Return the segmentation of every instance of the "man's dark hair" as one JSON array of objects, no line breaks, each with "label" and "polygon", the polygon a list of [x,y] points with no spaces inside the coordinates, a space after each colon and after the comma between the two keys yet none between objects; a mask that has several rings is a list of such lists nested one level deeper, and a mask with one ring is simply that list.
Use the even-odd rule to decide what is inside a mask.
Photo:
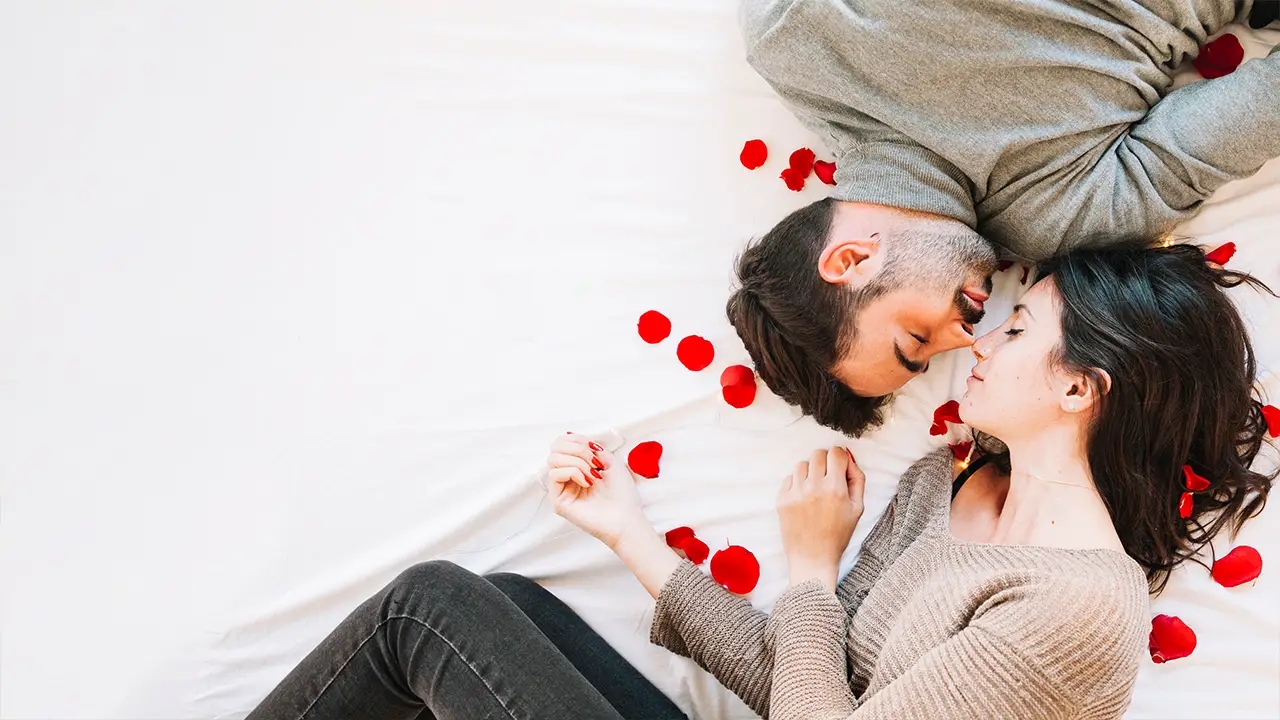
[{"label": "man's dark hair", "polygon": [[884,291],[880,284],[859,292],[825,280],[817,272],[819,257],[827,244],[836,202],[828,197],[791,213],[741,254],[736,263],[737,290],[732,293],[726,307],[727,316],[748,350],[759,376],[772,391],[790,404],[796,405],[822,425],[855,437],[883,422],[882,411],[892,396],[860,397],[833,375],[834,367],[853,345],[855,333],[854,319],[859,307]]}]

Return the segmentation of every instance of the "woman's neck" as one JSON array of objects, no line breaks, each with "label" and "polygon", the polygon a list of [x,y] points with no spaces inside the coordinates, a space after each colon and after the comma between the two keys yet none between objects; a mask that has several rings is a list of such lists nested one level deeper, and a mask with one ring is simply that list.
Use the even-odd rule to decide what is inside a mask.
[{"label": "woman's neck", "polygon": [[1008,491],[999,515],[991,542],[1006,544],[1027,544],[1072,547],[1113,547],[1118,543],[1109,514],[1093,482],[1082,442],[1073,431],[1065,428],[1060,432],[1047,434],[1019,443],[1009,444],[1011,467]]}]

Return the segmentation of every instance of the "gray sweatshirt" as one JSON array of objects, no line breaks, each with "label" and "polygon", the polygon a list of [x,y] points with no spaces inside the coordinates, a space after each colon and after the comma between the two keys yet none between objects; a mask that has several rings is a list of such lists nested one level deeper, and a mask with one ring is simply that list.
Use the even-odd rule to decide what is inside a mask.
[{"label": "gray sweatshirt", "polygon": [[837,199],[879,203],[957,218],[1024,259],[1039,260],[1071,247],[1130,236],[1155,237],[1191,216],[1212,192],[1230,180],[1247,177],[1280,152],[1280,52],[1245,63],[1231,75],[1170,91],[1171,73],[1211,35],[1249,11],[1252,0],[845,0],[743,0],[742,23],[750,63],[837,156]]}]

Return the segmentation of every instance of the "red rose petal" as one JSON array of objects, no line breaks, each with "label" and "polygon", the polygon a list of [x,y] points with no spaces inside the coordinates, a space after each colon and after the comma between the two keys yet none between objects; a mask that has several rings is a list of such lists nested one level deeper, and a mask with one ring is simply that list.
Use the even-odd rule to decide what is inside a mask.
[{"label": "red rose petal", "polygon": [[1205,478],[1197,474],[1190,465],[1184,465],[1182,468],[1184,475],[1187,489],[1192,492],[1197,492],[1207,490],[1210,486],[1210,482]]},{"label": "red rose petal", "polygon": [[1261,409],[1267,428],[1268,434],[1273,438],[1280,437],[1280,408],[1270,405],[1266,405]]},{"label": "red rose petal", "polygon": [[1240,65],[1244,57],[1243,48],[1238,38],[1232,34],[1228,33],[1201,47],[1198,56],[1194,59],[1192,64],[1204,78],[1209,79],[1221,77],[1231,73]]},{"label": "red rose petal", "polygon": [[1222,266],[1228,262],[1236,252],[1236,244],[1233,242],[1227,242],[1205,255],[1206,261]]},{"label": "red rose petal", "polygon": [[639,336],[646,342],[652,344],[660,343],[670,335],[672,326],[670,320],[660,312],[651,309],[641,315],[637,324]]},{"label": "red rose petal", "polygon": [[930,436],[936,436],[945,435],[948,430],[946,423],[951,422],[958,424],[962,422],[959,415],[959,403],[955,400],[950,400],[937,408],[934,413],[933,422],[930,429]]},{"label": "red rose petal", "polygon": [[813,173],[824,183],[830,185],[837,185],[834,177],[837,167],[835,163],[820,160],[813,163]]},{"label": "red rose petal", "polygon": [[690,537],[682,542],[679,547],[693,564],[700,565],[706,560],[710,552],[708,545],[695,537]]},{"label": "red rose petal", "polygon": [[959,413],[959,402],[956,400],[949,400],[937,408],[934,413],[934,423],[938,424],[944,421],[956,423],[962,423]]},{"label": "red rose petal", "polygon": [[732,365],[725,369],[720,377],[720,383],[722,387],[737,385],[755,384],[755,378],[754,373],[751,368],[743,365]]},{"label": "red rose petal", "polygon": [[1234,587],[1253,580],[1259,577],[1262,569],[1262,559],[1260,553],[1254,547],[1242,545],[1235,548],[1214,563],[1211,573],[1214,580],[1225,587]]},{"label": "red rose petal", "polygon": [[674,548],[678,548],[682,542],[695,536],[695,534],[691,527],[681,526],[668,531],[665,535],[666,544],[670,547]]},{"label": "red rose petal", "polygon": [[1014,262],[1010,260],[1002,260],[999,261],[997,270],[1001,272],[1005,271],[1014,265]]},{"label": "red rose petal", "polygon": [[805,176],[801,174],[793,168],[788,167],[781,172],[780,176],[784,181],[787,187],[793,191],[799,192],[804,189],[805,181]]},{"label": "red rose petal", "polygon": [[1192,514],[1194,506],[1194,500],[1193,495],[1189,492],[1183,492],[1180,497],[1179,508],[1179,516],[1184,519],[1189,518]]},{"label": "red rose petal", "polygon": [[701,371],[710,365],[714,359],[714,346],[704,338],[693,334],[682,339],[677,347],[677,357],[686,368],[692,371]]},{"label": "red rose petal", "polygon": [[735,408],[741,409],[750,406],[756,397],[757,389],[754,384],[739,384],[726,386],[722,388],[722,396],[726,403]]},{"label": "red rose petal", "polygon": [[963,461],[969,457],[973,444],[972,440],[960,443],[950,444],[949,447],[951,449],[956,460]]},{"label": "red rose petal", "polygon": [[760,566],[754,555],[744,547],[734,545],[716,552],[711,561],[710,568],[713,579],[731,592],[742,595],[749,593],[758,583],[760,572]]},{"label": "red rose petal", "polygon": [[798,149],[791,154],[789,160],[789,168],[800,174],[802,179],[808,177],[812,171],[815,161],[815,153],[810,149],[806,147]]},{"label": "red rose petal", "polygon": [[1154,617],[1149,638],[1149,650],[1152,661],[1158,664],[1188,656],[1194,651],[1197,643],[1195,633],[1178,617],[1161,614]]},{"label": "red rose petal", "polygon": [[768,155],[767,146],[762,140],[758,139],[747,140],[740,154],[740,161],[744,167],[750,170],[754,170],[764,165]]},{"label": "red rose petal", "polygon": [[1026,266],[1022,266],[1022,273],[1019,282],[1024,285],[1026,284],[1029,275],[1030,267]]},{"label": "red rose petal", "polygon": [[628,455],[627,463],[632,472],[645,478],[652,479],[658,477],[660,470],[659,463],[664,447],[656,441],[645,441],[635,446]]}]

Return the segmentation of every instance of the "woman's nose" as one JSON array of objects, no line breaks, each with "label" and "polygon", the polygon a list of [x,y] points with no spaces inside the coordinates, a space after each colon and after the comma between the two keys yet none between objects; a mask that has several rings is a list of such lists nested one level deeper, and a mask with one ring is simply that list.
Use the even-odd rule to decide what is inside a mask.
[{"label": "woman's nose", "polygon": [[989,349],[986,347],[985,338],[980,338],[972,344],[971,349],[973,354],[980,363],[989,357]]}]

